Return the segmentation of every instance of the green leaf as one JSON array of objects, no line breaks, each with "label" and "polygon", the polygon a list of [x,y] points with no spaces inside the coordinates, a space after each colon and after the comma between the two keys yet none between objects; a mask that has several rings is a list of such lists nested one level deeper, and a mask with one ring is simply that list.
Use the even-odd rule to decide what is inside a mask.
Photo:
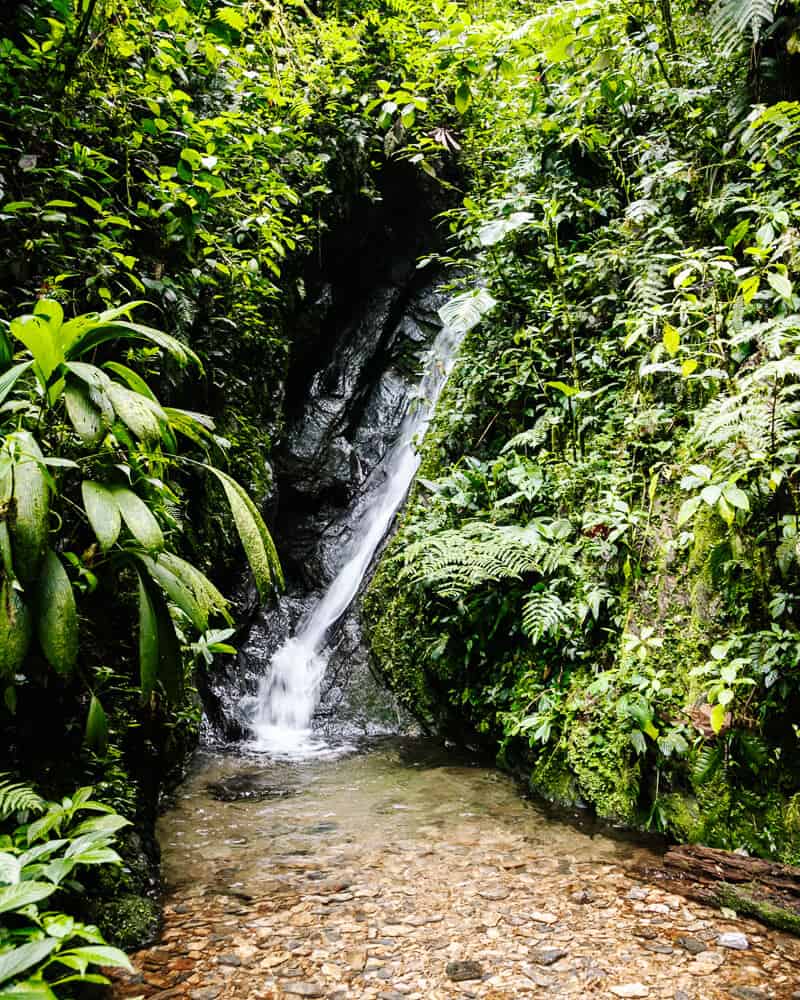
[{"label": "green leaf", "polygon": [[140,684],[143,701],[148,701],[153,693],[159,672],[160,653],[159,648],[159,632],[158,619],[150,587],[145,582],[142,573],[139,573],[139,648]]},{"label": "green leaf", "polygon": [[27,584],[33,583],[37,577],[47,549],[49,521],[49,492],[46,476],[42,466],[43,455],[36,439],[28,431],[20,431],[17,435],[20,453],[14,464],[14,498],[16,502],[16,517],[10,533],[13,547],[15,569],[21,580]]},{"label": "green leaf", "polygon": [[216,476],[222,485],[229,503],[236,527],[241,540],[261,598],[265,600],[273,587],[283,587],[284,581],[277,552],[270,534],[259,512],[243,488],[230,476],[213,466],[205,465],[206,469]]},{"label": "green leaf", "polygon": [[114,495],[110,490],[101,484],[86,480],[81,485],[82,497],[87,516],[100,545],[101,549],[105,551],[112,547],[118,538],[121,528],[121,515],[120,508]]},{"label": "green leaf", "polygon": [[55,886],[49,883],[34,881],[23,881],[18,884],[6,887],[0,887],[0,913],[14,911],[30,904],[38,902],[49,897],[55,890]]},{"label": "green leaf", "polygon": [[699,496],[689,498],[682,504],[677,517],[677,526],[680,527],[693,517],[703,501]]},{"label": "green leaf", "polygon": [[123,487],[116,486],[110,489],[113,498],[117,504],[123,519],[130,532],[145,549],[153,551],[162,549],[164,545],[164,538],[158,522],[150,509],[145,502],[132,491]]},{"label": "green leaf", "polygon": [[99,699],[93,693],[91,700],[85,730],[85,743],[98,753],[102,754],[107,750],[109,730],[106,714]]},{"label": "green leaf", "polygon": [[147,397],[128,389],[113,380],[108,386],[107,394],[117,414],[124,424],[142,441],[155,442],[161,438],[163,428],[168,422],[166,415],[159,405]]},{"label": "green leaf", "polygon": [[127,321],[121,321],[116,318],[143,303],[138,302],[99,314],[89,314],[72,321],[64,326],[63,333],[70,338],[70,343],[65,348],[68,360],[74,360],[92,351],[99,345],[110,341],[123,340],[138,340],[149,341],[164,350],[180,364],[193,363],[201,372],[204,368],[197,354],[174,337],[159,330],[140,324]]},{"label": "green leaf", "polygon": [[530,223],[534,222],[536,218],[531,212],[515,212],[508,216],[493,220],[480,228],[478,232],[478,239],[482,246],[492,246],[498,243],[509,234]]},{"label": "green leaf", "polygon": [[668,323],[665,322],[663,334],[663,344],[670,356],[674,356],[677,352],[680,346],[680,333],[676,328]]},{"label": "green leaf", "polygon": [[780,296],[786,299],[790,299],[792,295],[793,289],[792,283],[787,276],[779,272],[768,272],[766,276],[769,284]]},{"label": "green leaf", "polygon": [[472,92],[469,85],[466,81],[462,80],[457,86],[455,90],[454,99],[456,110],[463,115],[469,108],[472,102]]},{"label": "green leaf", "polygon": [[734,484],[730,484],[723,489],[723,495],[726,501],[732,506],[747,512],[750,508],[749,498],[746,492]]},{"label": "green leaf", "polygon": [[460,334],[465,334],[475,327],[487,313],[493,310],[497,302],[486,289],[476,288],[453,297],[438,310],[439,316],[443,324],[455,333]]},{"label": "green leaf", "polygon": [[49,323],[43,316],[25,315],[11,321],[10,328],[12,334],[25,345],[32,355],[37,376],[44,388],[53,372],[65,361],[61,345]]},{"label": "green leaf", "polygon": [[725,705],[717,703],[713,707],[710,714],[710,722],[713,730],[716,734],[720,732],[725,722],[726,712]]},{"label": "green leaf", "polygon": [[561,381],[551,381],[546,383],[547,386],[555,389],[563,394],[567,398],[577,395],[580,390],[576,387],[565,383]]},{"label": "green leaf", "polygon": [[3,403],[13,389],[16,383],[21,376],[31,368],[33,362],[25,362],[14,365],[0,376],[0,404]]},{"label": "green leaf", "polygon": [[31,979],[0,990],[0,1000],[59,1000],[44,980]]},{"label": "green leaf", "polygon": [[58,945],[58,940],[51,938],[43,940],[26,943],[7,952],[0,953],[0,984],[18,976],[26,970],[41,963]]},{"label": "green leaf", "polygon": [[42,650],[49,663],[61,674],[71,673],[78,656],[78,624],[77,611],[72,587],[62,563],[53,551],[49,549],[43,565],[37,591],[37,607],[38,611],[37,632]]},{"label": "green leaf", "polygon": [[132,973],[133,968],[126,954],[119,949],[111,946],[94,944],[70,949],[59,954],[59,959],[64,955],[74,956],[94,964],[105,966],[121,967]]}]

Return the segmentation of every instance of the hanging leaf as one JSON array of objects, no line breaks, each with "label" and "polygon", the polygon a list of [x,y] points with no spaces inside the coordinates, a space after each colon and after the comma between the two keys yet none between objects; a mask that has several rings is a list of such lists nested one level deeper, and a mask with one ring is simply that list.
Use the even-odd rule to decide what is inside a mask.
[{"label": "hanging leaf", "polygon": [[18,379],[31,368],[33,362],[24,362],[13,366],[7,371],[0,375],[0,404],[3,403],[13,389]]},{"label": "hanging leaf", "polygon": [[139,557],[148,573],[174,604],[178,606],[190,619],[198,631],[204,632],[208,626],[208,611],[205,603],[199,600],[189,583],[163,562],[163,554],[156,559],[145,556]]},{"label": "hanging leaf", "polygon": [[443,324],[457,334],[465,334],[475,327],[487,313],[494,309],[497,302],[486,289],[476,288],[453,297],[437,311]]},{"label": "hanging leaf", "polygon": [[104,753],[108,745],[108,722],[106,714],[98,698],[92,694],[85,730],[85,743],[98,753]]},{"label": "hanging leaf", "polygon": [[680,345],[680,333],[676,328],[668,323],[664,323],[663,342],[665,348],[672,358],[677,352]]},{"label": "hanging leaf", "polygon": [[141,440],[151,442],[158,441],[162,435],[162,427],[168,423],[166,415],[159,405],[154,403],[146,397],[130,390],[113,381],[108,386],[107,394],[120,420]]},{"label": "hanging leaf", "polygon": [[145,549],[152,550],[162,549],[164,545],[164,538],[158,522],[150,509],[145,502],[132,491],[124,487],[115,486],[109,489],[113,498],[116,502],[123,519],[130,532]]},{"label": "hanging leaf", "polygon": [[478,240],[482,246],[494,246],[511,233],[535,221],[536,217],[531,212],[515,212],[508,216],[493,220],[480,228],[478,232]]},{"label": "hanging leaf", "polygon": [[62,563],[53,551],[49,550],[45,558],[38,585],[37,600],[37,633],[42,650],[48,662],[60,673],[65,674],[71,671],[77,659],[78,649],[78,625],[77,610],[71,584]]},{"label": "hanging leaf", "polygon": [[121,527],[121,519],[120,508],[114,496],[110,490],[101,484],[89,481],[84,481],[81,486],[82,497],[87,516],[100,545],[104,551],[108,550],[117,540]]},{"label": "hanging leaf", "polygon": [[18,976],[26,970],[42,962],[54,949],[59,942],[51,937],[38,941],[32,941],[0,954],[0,984]]},{"label": "hanging leaf", "polygon": [[0,678],[13,676],[18,672],[24,661],[28,651],[32,634],[32,621],[30,612],[19,591],[7,575],[0,582]]},{"label": "hanging leaf", "polygon": [[57,887],[53,884],[35,881],[24,881],[18,884],[6,887],[0,887],[0,913],[16,910],[32,903],[36,903],[51,896]]},{"label": "hanging leaf", "polygon": [[139,648],[140,684],[143,702],[147,702],[152,695],[159,672],[159,646],[158,621],[154,604],[149,588],[140,571],[139,576]]},{"label": "hanging leaf", "polygon": [[73,383],[68,383],[65,388],[64,393],[67,414],[74,429],[83,444],[89,446],[95,446],[102,438],[105,430],[99,409],[93,405],[84,389]]},{"label": "hanging leaf", "polygon": [[16,434],[20,449],[14,465],[14,488],[13,495],[16,502],[16,516],[11,529],[15,570],[20,578],[26,585],[35,581],[47,548],[49,520],[49,493],[45,473],[42,467],[43,456],[37,440],[28,431],[21,431]]},{"label": "hanging leaf", "polygon": [[271,536],[259,512],[243,488],[231,477],[217,468],[207,465],[207,469],[214,474],[223,486],[231,511],[261,598],[265,600],[273,587],[283,588],[284,580],[278,556]]},{"label": "hanging leaf", "polygon": [[466,113],[472,103],[472,92],[468,83],[463,79],[457,86],[455,90],[454,99],[456,110],[462,115]]}]

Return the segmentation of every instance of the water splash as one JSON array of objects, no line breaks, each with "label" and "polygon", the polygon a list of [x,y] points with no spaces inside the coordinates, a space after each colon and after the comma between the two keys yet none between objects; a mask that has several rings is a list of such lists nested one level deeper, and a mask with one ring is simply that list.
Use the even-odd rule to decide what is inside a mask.
[{"label": "water splash", "polygon": [[423,376],[409,405],[396,440],[373,475],[384,478],[381,486],[374,492],[357,521],[351,542],[342,553],[343,565],[319,601],[299,625],[296,633],[273,656],[267,675],[262,679],[249,722],[257,748],[277,757],[297,758],[319,756],[334,752],[312,728],[312,722],[328,660],[327,639],[330,631],[346,611],[358,593],[375,554],[407,493],[420,462],[417,446],[427,428],[436,402],[454,363],[460,335],[444,327],[423,359]]}]

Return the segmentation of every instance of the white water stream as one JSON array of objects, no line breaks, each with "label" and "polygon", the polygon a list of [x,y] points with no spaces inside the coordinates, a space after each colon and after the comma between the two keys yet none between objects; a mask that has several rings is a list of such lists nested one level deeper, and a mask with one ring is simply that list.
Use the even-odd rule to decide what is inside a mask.
[{"label": "white water stream", "polygon": [[384,477],[355,526],[352,543],[342,552],[343,565],[319,601],[299,624],[296,633],[273,656],[269,670],[261,682],[250,723],[256,748],[281,758],[301,758],[325,754],[329,747],[313,732],[311,724],[328,660],[326,641],[329,631],[347,610],[359,590],[377,549],[386,535],[407,493],[420,462],[417,446],[426,431],[436,402],[454,363],[460,336],[444,327],[423,359],[423,375],[403,421],[396,441],[372,476]]}]

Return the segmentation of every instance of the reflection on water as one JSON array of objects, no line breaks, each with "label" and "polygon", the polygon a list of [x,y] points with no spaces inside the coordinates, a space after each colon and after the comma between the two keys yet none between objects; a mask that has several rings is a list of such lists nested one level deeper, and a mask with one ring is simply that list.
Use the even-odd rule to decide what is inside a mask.
[{"label": "reflection on water", "polygon": [[159,829],[165,878],[169,886],[208,882],[224,877],[230,885],[248,886],[278,877],[290,858],[296,868],[303,858],[329,860],[392,845],[423,848],[436,843],[499,844],[506,838],[510,850],[523,839],[529,846],[538,847],[567,864],[573,861],[615,862],[649,854],[647,849],[602,833],[585,832],[551,817],[536,804],[522,799],[511,777],[446,752],[430,741],[392,738],[357,754],[293,762],[204,753],[199,756],[188,779],[178,791],[175,807],[161,819]]}]

